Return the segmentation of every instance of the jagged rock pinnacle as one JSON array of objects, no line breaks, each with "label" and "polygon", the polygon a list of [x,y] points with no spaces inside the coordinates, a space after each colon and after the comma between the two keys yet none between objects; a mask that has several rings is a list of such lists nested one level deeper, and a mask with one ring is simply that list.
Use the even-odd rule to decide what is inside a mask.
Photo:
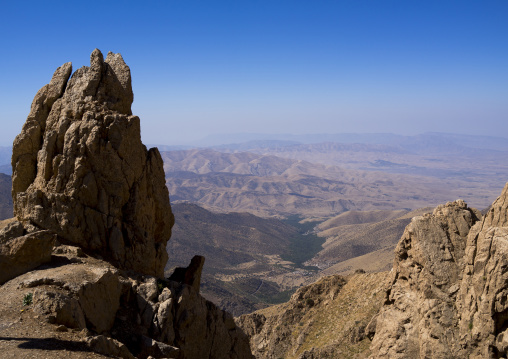
[{"label": "jagged rock pinnacle", "polygon": [[49,84],[41,88],[35,97],[27,120],[13,144],[13,184],[12,191],[15,217],[23,223],[54,231],[62,242],[76,244],[91,253],[98,254],[123,268],[162,277],[167,258],[166,244],[171,234],[171,228],[174,221],[165,182],[162,159],[156,147],[147,151],[140,138],[140,119],[132,115],[131,106],[133,99],[130,70],[120,54],[108,53],[105,61],[97,48],[91,54],[90,67],[81,67],[69,78],[72,71],[72,63],[66,63],[56,70]]}]

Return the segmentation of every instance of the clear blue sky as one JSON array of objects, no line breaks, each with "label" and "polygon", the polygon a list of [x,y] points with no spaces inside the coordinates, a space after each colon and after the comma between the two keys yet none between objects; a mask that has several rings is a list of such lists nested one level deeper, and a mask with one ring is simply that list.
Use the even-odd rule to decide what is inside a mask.
[{"label": "clear blue sky", "polygon": [[285,133],[391,132],[402,134],[414,134],[431,131],[508,136],[508,0],[458,1],[392,1],[258,0],[204,1],[182,0],[150,1],[3,1],[0,7],[1,52],[0,61],[0,145],[10,145],[26,119],[33,97],[39,88],[48,83],[54,70],[64,62],[72,61],[74,69],[88,64],[90,54],[96,46],[104,52],[120,52],[131,69],[135,99],[132,111],[142,119],[143,142],[172,145],[199,138],[208,134],[244,132]]}]

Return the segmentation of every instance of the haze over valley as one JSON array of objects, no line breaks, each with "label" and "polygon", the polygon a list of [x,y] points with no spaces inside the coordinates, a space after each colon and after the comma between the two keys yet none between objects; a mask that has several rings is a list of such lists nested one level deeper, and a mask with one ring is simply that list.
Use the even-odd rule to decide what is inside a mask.
[{"label": "haze over valley", "polygon": [[[389,270],[392,264],[394,248],[411,218],[431,211],[436,205],[461,198],[471,205],[483,210],[494,200],[508,175],[508,167],[504,159],[508,153],[508,139],[501,138],[432,133],[412,137],[387,134],[350,134],[295,136],[288,135],[242,136],[246,141],[220,145],[216,142],[233,140],[228,136],[203,139],[211,146],[179,149],[159,145],[176,223],[168,246],[169,260],[165,268],[168,274],[177,266],[184,267],[196,253],[206,257],[202,280],[202,291],[205,296],[234,314],[239,315],[285,301],[299,287],[313,282],[322,275],[353,273],[356,269],[374,272]],[[9,177],[1,174],[2,218],[8,218],[12,212]],[[10,168],[10,149],[3,146],[0,150],[0,168]]]}]

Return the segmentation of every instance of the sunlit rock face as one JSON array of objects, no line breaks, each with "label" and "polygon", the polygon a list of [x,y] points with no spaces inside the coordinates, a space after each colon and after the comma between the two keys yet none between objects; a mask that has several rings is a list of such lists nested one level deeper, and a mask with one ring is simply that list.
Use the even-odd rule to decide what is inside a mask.
[{"label": "sunlit rock face", "polygon": [[49,84],[41,88],[33,100],[30,113],[21,132],[14,141],[12,162],[13,170],[12,192],[14,204],[14,214],[20,222],[56,232],[60,241],[75,244],[108,260],[122,268],[162,277],[167,258],[166,247],[174,221],[164,177],[163,162],[157,148],[148,149],[141,143],[139,118],[132,115],[131,106],[133,99],[130,70],[120,54],[109,53],[105,59],[98,49],[91,53],[90,66],[78,69],[71,77],[72,65],[68,62],[56,70]]},{"label": "sunlit rock face", "polygon": [[476,358],[504,358],[508,353],[508,250],[508,183],[498,199],[494,202],[485,216],[470,208],[461,200],[438,206],[432,214],[415,218],[407,227],[397,247],[392,276],[392,283],[387,293],[386,300],[379,314],[374,320],[376,328],[371,348],[373,358],[449,358],[453,357]]}]

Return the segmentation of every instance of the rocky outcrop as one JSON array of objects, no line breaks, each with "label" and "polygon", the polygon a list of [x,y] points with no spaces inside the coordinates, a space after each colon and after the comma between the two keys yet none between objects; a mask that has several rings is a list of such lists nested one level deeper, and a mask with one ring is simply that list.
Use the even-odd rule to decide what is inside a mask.
[{"label": "rocky outcrop", "polygon": [[91,54],[90,67],[79,68],[69,79],[73,67],[68,62],[56,70],[51,81],[38,92],[32,104],[31,110],[23,129],[14,141],[12,162],[13,170],[12,192],[14,203],[14,214],[19,220],[57,233],[61,241],[79,246],[89,252],[101,255],[119,267],[161,277],[167,260],[166,244],[170,236],[173,219],[164,177],[163,163],[157,148],[147,150],[141,142],[139,117],[132,115],[131,104],[133,99],[130,71],[120,54],[109,53],[105,61],[99,49]]},{"label": "rocky outcrop", "polygon": [[61,246],[55,249],[53,262],[57,266],[49,266],[26,274],[17,278],[18,288],[33,294],[33,312],[51,324],[87,331],[91,334],[85,340],[91,349],[103,354],[129,358],[135,357],[142,358],[177,358],[181,359],[220,358],[242,359],[251,357],[248,338],[235,324],[232,316],[201,297],[192,285],[141,275],[127,275],[106,262],[92,258],[80,253],[75,247]]},{"label": "rocky outcrop", "polygon": [[508,213],[508,183],[501,195],[493,204],[483,219],[472,228],[469,234],[464,259],[463,277],[461,281],[456,304],[457,310],[460,314],[458,331],[459,341],[464,353],[473,358],[500,358],[508,356]]},{"label": "rocky outcrop", "polygon": [[437,207],[432,214],[414,218],[405,231],[397,247],[391,285],[386,295],[385,303],[375,321],[375,334],[371,348],[373,353],[372,358],[443,358],[458,357],[481,358],[496,358],[507,357],[507,333],[508,305],[506,301],[508,292],[506,268],[508,264],[508,184],[483,219],[478,211],[470,208],[461,200]]}]

